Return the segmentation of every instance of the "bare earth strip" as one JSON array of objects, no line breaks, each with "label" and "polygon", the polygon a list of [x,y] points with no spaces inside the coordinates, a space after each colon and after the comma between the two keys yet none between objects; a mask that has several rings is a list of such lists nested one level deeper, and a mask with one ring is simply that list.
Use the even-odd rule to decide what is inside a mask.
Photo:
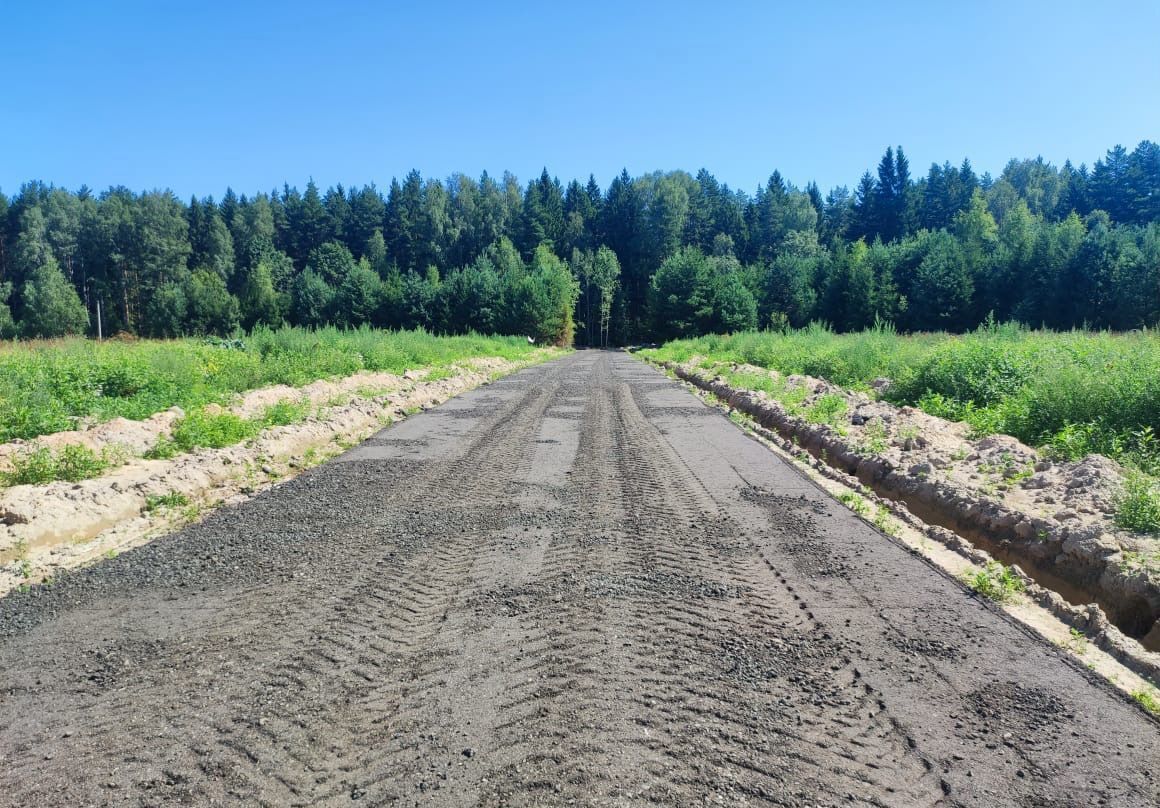
[{"label": "bare earth strip", "polygon": [[811,805],[1144,806],[1160,804],[1156,767],[1160,725],[1054,648],[863,522],[716,412],[646,365],[620,354],[585,352],[520,372],[393,426],[338,459],[178,533],[66,577],[54,587],[0,599],[0,805]]}]

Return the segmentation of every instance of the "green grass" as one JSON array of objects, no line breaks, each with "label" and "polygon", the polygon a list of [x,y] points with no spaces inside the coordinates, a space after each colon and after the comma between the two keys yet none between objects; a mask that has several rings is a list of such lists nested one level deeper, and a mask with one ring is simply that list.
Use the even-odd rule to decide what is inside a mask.
[{"label": "green grass", "polygon": [[998,603],[1008,603],[1014,601],[1024,592],[1025,588],[1023,581],[1015,575],[1013,571],[998,561],[991,561],[983,568],[966,573],[963,577],[964,582],[973,590],[983,596]]},{"label": "green grass", "polygon": [[190,412],[211,403],[227,404],[234,394],[273,384],[301,386],[322,378],[347,376],[362,370],[398,373],[422,367],[444,367],[473,357],[496,356],[511,360],[525,359],[537,347],[528,345],[523,337],[485,337],[476,335],[437,337],[422,331],[389,332],[365,328],[356,330],[283,328],[278,330],[261,329],[241,340],[106,341],[102,343],[81,339],[0,344],[0,442],[23,439],[75,428],[80,420],[104,421],[116,416],[139,420],[176,405]]},{"label": "green grass", "polygon": [[236,444],[255,436],[260,430],[263,424],[260,419],[245,419],[229,412],[217,413],[209,413],[204,410],[195,410],[178,421],[174,426],[171,437],[171,441],[178,452],[189,452],[199,448],[222,448]]},{"label": "green grass", "polygon": [[1130,473],[1116,502],[1115,522],[1120,527],[1141,533],[1160,533],[1160,483],[1141,472]]},{"label": "green grass", "polygon": [[[803,414],[813,422],[836,424],[844,412],[823,397],[803,411],[802,398],[792,399],[778,382],[758,373],[730,371],[728,363],[744,363],[788,374],[808,374],[851,389],[866,390],[880,377],[891,381],[880,396],[891,404],[914,406],[939,417],[968,423],[974,438],[997,433],[1011,435],[1059,460],[1076,460],[1093,453],[1114,458],[1133,472],[1121,497],[1117,521],[1124,528],[1149,534],[1160,530],[1160,332],[1146,330],[1120,334],[1088,331],[1052,332],[991,323],[963,336],[943,333],[900,335],[887,325],[856,334],[835,334],[821,324],[790,332],[751,332],[680,340],[641,353],[651,359],[683,362],[698,356],[700,365],[736,386],[766,390],[793,414]],[[881,436],[867,435],[859,450],[874,453],[885,449]],[[1000,469],[1008,483],[1030,476],[1031,468]]]},{"label": "green grass", "polygon": [[885,452],[889,446],[886,429],[881,421],[876,420],[864,427],[863,434],[864,438],[863,443],[858,447],[861,453],[871,456]]},{"label": "green grass", "polygon": [[111,450],[97,453],[82,445],[67,445],[56,451],[42,447],[29,452],[15,454],[11,459],[11,469],[0,476],[0,484],[9,486],[20,485],[37,485],[57,481],[77,482],[98,476],[111,467],[120,464],[124,460]]},{"label": "green grass", "polygon": [[159,495],[151,495],[146,497],[145,512],[153,512],[162,509],[184,507],[189,505],[189,499],[182,493],[175,491],[170,491],[165,494]]},{"label": "green grass", "polygon": [[752,332],[675,341],[642,353],[658,360],[685,361],[696,355],[722,362],[746,363],[783,372],[812,375],[849,388],[863,389],[880,376],[892,381],[882,397],[895,404],[917,406],[937,416],[967,421],[979,435],[1001,432],[1037,446],[1047,445],[1070,460],[1097,451],[1153,473],[1160,471],[1160,333],[1148,331],[1119,334],[1078,331],[1060,333],[1029,330],[1017,325],[993,325],[965,335],[938,334],[897,335],[888,326],[856,334],[837,334],[817,325],[795,332]]},{"label": "green grass", "polygon": [[311,412],[310,402],[306,400],[282,400],[266,408],[261,419],[264,426],[287,426],[299,423],[307,418]]},{"label": "green grass", "polygon": [[841,503],[860,516],[867,517],[870,511],[870,506],[863,497],[856,493],[847,491],[840,494],[838,498]]},{"label": "green grass", "polygon": [[882,532],[888,535],[897,537],[901,534],[901,530],[900,526],[895,520],[891,518],[890,513],[886,508],[880,506],[876,510],[873,520],[874,525]]},{"label": "green grass", "polygon": [[1154,688],[1136,690],[1131,694],[1133,699],[1147,711],[1154,715],[1160,716],[1160,693]]},{"label": "green grass", "polygon": [[838,426],[844,423],[848,408],[845,400],[841,395],[831,393],[820,396],[813,404],[805,409],[805,418],[812,423]]}]

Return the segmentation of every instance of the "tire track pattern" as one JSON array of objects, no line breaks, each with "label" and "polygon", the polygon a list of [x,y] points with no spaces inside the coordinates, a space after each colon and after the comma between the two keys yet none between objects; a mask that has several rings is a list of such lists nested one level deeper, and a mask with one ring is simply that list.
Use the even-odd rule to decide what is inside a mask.
[{"label": "tire track pattern", "polygon": [[[963,687],[960,703],[980,718],[940,738],[909,724],[895,689],[873,674],[885,664],[929,647],[945,688],[978,662],[946,635],[872,642],[831,618],[819,585],[846,584],[859,576],[858,553],[839,554],[791,496],[739,479],[728,497],[680,452],[660,423],[711,424],[703,408],[674,405],[671,382],[623,355],[587,352],[507,378],[412,420],[406,439],[386,431],[343,458],[178,534],[71,577],[52,589],[0,601],[0,805],[729,805],[1017,805],[1062,792],[1068,769],[1027,748],[1015,755],[1031,786],[971,794],[947,779],[954,756],[991,760],[990,725],[1029,734],[1049,730],[1054,746],[1089,742],[1061,702],[1003,672],[993,688]],[[1068,792],[1124,805],[1146,805],[1156,791],[1129,750],[1118,789],[1094,781]],[[437,439],[445,416],[467,431],[458,446]],[[1050,707],[1050,724],[1011,718]],[[759,531],[747,507],[776,520]],[[1149,738],[1150,727],[1133,725],[1134,738]]]}]

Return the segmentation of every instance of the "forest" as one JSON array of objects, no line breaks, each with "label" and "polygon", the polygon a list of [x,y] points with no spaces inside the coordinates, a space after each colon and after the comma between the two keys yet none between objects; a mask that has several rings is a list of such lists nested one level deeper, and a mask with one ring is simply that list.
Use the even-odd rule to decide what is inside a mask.
[{"label": "forest", "polygon": [[563,184],[546,170],[524,186],[513,175],[424,179],[416,170],[387,188],[293,188],[182,201],[170,191],[67,190],[32,181],[10,198],[0,192],[0,336],[26,338],[125,333],[153,337],[225,334],[262,325],[420,327],[433,333],[523,333],[541,342],[598,345],[636,343],[758,328],[782,329],[819,321],[846,332],[889,321],[902,331],[966,331],[987,320],[1016,321],[1035,327],[1127,330],[1160,325],[1160,145],[1144,140],[1133,151],[1117,145],[1092,165],[1056,167],[1042,159],[1012,159],[998,177],[976,173],[970,162],[934,164],[916,179],[902,147],[888,148],[877,166],[850,188],[795,187],[776,172],[752,194],[730,188],[705,170],[616,176],[605,190],[592,177]]}]

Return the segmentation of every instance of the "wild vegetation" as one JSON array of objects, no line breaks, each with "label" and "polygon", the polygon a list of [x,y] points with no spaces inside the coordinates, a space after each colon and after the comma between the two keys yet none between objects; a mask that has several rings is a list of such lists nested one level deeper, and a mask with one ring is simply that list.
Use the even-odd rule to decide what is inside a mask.
[{"label": "wild vegetation", "polygon": [[967,330],[993,316],[1058,329],[1083,326],[1122,330],[1160,324],[1160,145],[1145,140],[1132,151],[1116,146],[1089,168],[1012,159],[998,177],[976,174],[970,163],[933,165],[915,180],[902,147],[887,149],[874,174],[867,172],[854,189],[796,188],[775,171],[752,195],[731,189],[706,170],[617,176],[605,190],[592,178],[563,184],[546,171],[524,186],[512,176],[426,180],[413,171],[382,194],[376,187],[282,190],[181,201],[169,191],[69,191],[30,181],[11,200],[0,193],[0,336],[49,337],[75,333],[126,332],[151,337],[232,333],[236,329],[289,324],[424,328],[435,333],[523,333],[551,343],[575,339],[582,344],[621,344],[826,320],[837,330],[860,330],[882,318],[905,330]]},{"label": "wild vegetation", "polygon": [[[1092,452],[1112,457],[1133,471],[1118,504],[1117,518],[1125,528],[1145,532],[1160,531],[1160,436],[1160,334],[1153,331],[1127,333],[1034,331],[1016,324],[984,326],[968,334],[928,333],[902,336],[886,325],[855,334],[838,334],[819,324],[799,331],[751,332],[676,340],[645,352],[656,359],[683,362],[699,356],[707,368],[722,363],[748,364],[789,374],[808,374],[848,388],[871,390],[893,404],[915,406],[935,416],[968,422],[976,436],[999,433],[1012,435],[1061,459],[1078,459]],[[735,385],[755,390],[771,380],[741,372],[729,374]],[[827,420],[834,415],[817,406],[806,417]]]},{"label": "wild vegetation", "polygon": [[[0,443],[17,438],[27,439],[76,427],[81,420],[100,421],[119,416],[138,420],[176,405],[189,413],[174,431],[173,441],[184,451],[196,445],[211,446],[253,426],[200,412],[206,404],[226,404],[234,394],[273,384],[300,386],[321,378],[350,375],[362,370],[400,373],[411,368],[444,366],[470,357],[494,356],[518,360],[534,349],[524,337],[434,336],[422,331],[386,332],[363,327],[355,330],[282,328],[275,330],[260,327],[243,340],[189,339],[162,341],[97,341],[78,339],[15,343],[0,348]],[[63,479],[57,467],[64,463],[70,468],[97,464],[101,458],[60,457],[51,454],[30,456],[27,461],[55,479]],[[299,416],[292,402],[271,408],[262,419],[266,424],[289,423]],[[41,474],[30,467],[23,476]]]}]

